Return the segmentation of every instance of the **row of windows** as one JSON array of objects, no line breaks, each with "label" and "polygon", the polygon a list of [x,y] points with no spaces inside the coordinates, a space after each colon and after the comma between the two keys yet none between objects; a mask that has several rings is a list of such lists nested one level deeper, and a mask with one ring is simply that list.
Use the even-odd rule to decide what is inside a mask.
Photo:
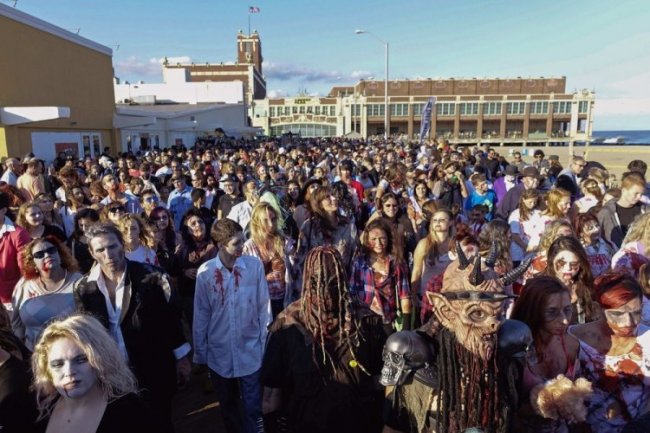
[{"label": "row of windows", "polygon": [[295,124],[274,126],[270,128],[271,136],[279,136],[285,133],[299,134],[303,137],[331,137],[336,136],[336,126],[304,123],[302,124]]},{"label": "row of windows", "polygon": [[332,105],[327,106],[293,106],[291,107],[287,106],[281,107],[283,106],[274,107],[276,106],[269,107],[269,116],[272,117],[294,114],[312,114],[317,115],[336,116],[336,106]]},{"label": "row of windows", "polygon": [[[337,111],[334,105],[327,106],[290,106],[269,107],[269,117],[295,114],[309,114],[335,116]],[[437,116],[454,116],[457,104],[461,115],[479,115],[479,102],[465,103],[442,102],[435,105]],[[549,101],[530,101],[530,114],[548,114],[549,106]],[[502,102],[483,102],[483,115],[500,115],[502,111]],[[525,115],[526,101],[506,103],[507,114],[516,115]],[[551,102],[553,113],[570,114],[572,100]],[[405,103],[390,104],[390,116],[409,116],[408,109],[409,104]],[[369,117],[384,117],[384,104],[367,104],[365,108]],[[421,116],[425,105],[421,103],[412,104],[414,116]],[[352,116],[361,116],[362,104],[351,104]],[[589,101],[579,101],[579,113],[586,113],[589,106]]]}]

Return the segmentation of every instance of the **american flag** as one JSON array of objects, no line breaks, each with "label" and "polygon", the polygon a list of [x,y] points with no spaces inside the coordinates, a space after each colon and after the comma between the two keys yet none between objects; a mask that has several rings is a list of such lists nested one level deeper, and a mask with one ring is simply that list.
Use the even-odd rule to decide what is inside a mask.
[{"label": "american flag", "polygon": [[250,6],[249,9],[249,13],[258,13],[260,12],[260,8],[255,6]]}]

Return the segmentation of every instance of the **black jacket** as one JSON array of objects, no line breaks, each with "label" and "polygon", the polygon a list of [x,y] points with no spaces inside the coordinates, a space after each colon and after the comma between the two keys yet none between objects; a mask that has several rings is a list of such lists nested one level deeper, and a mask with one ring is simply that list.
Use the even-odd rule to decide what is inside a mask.
[{"label": "black jacket", "polygon": [[[127,260],[125,284],[125,295],[130,292],[130,297],[127,311],[122,313],[121,329],[130,363],[140,387],[150,391],[153,400],[170,400],[176,386],[176,361],[173,350],[183,345],[186,341],[183,335],[178,313],[169,299],[170,287],[167,277],[161,269],[150,265]],[[109,330],[109,321],[105,298],[94,281],[88,281],[88,274],[74,284],[75,303],[79,311],[93,315]]]}]

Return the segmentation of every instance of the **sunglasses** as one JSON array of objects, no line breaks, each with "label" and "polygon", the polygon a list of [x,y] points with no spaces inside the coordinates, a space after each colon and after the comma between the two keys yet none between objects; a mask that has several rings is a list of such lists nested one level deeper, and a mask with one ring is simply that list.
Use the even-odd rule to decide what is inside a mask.
[{"label": "sunglasses", "polygon": [[56,247],[52,246],[44,250],[33,252],[32,255],[35,259],[42,259],[44,258],[46,254],[50,256],[52,256],[59,253]]},{"label": "sunglasses", "polygon": [[125,208],[123,207],[113,207],[115,208],[110,208],[109,211],[111,213],[122,213],[126,212]]},{"label": "sunglasses", "polygon": [[161,216],[152,218],[153,221],[162,221],[170,219],[167,217],[169,216],[163,215]]},{"label": "sunglasses", "polygon": [[147,197],[145,200],[145,202],[152,203],[156,203],[160,200],[157,197],[153,196],[151,197]]}]

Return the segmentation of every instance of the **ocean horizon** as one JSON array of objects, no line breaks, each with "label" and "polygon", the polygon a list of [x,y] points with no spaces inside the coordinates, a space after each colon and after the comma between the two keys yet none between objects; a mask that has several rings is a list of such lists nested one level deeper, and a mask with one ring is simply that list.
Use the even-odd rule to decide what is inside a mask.
[{"label": "ocean horizon", "polygon": [[595,139],[611,139],[622,138],[624,144],[645,145],[650,145],[650,130],[610,130],[594,131],[592,137]]}]

